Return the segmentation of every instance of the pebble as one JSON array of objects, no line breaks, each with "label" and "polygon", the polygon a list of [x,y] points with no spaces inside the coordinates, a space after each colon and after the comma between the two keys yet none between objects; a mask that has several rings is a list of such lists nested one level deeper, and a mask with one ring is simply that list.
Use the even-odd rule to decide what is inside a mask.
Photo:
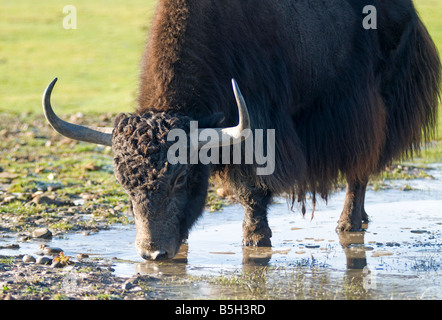
[{"label": "pebble", "polygon": [[23,259],[22,259],[24,263],[35,263],[36,261],[36,260],[33,256],[29,255],[24,255]]},{"label": "pebble", "polygon": [[125,281],[127,282],[123,283],[122,288],[124,290],[129,290],[133,288],[134,286],[135,285],[131,282],[129,281]]},{"label": "pebble", "polygon": [[50,231],[46,228],[40,228],[33,231],[32,236],[33,238],[48,239],[52,238],[52,232]]},{"label": "pebble", "polygon": [[44,257],[38,257],[36,261],[37,264],[46,265],[47,265],[52,263],[52,259],[42,256]]},{"label": "pebble", "polygon": [[409,232],[417,234],[421,234],[428,233],[428,231],[426,230],[412,230]]},{"label": "pebble", "polygon": [[6,204],[13,201],[13,200],[17,199],[17,197],[13,195],[14,196],[8,196],[3,199],[3,202]]},{"label": "pebble", "polygon": [[377,257],[388,256],[395,255],[391,252],[387,251],[375,251],[377,252],[373,252],[372,257]]},{"label": "pebble", "polygon": [[20,248],[21,247],[17,244],[8,244],[4,246],[0,246],[0,249],[13,249],[15,250]]},{"label": "pebble", "polygon": [[397,246],[395,247],[400,247],[400,244],[395,242],[388,242],[387,241],[386,246],[390,247]]},{"label": "pebble", "polygon": [[52,269],[53,268],[61,268],[63,267],[62,263],[61,263],[58,261],[54,262],[51,264]]},{"label": "pebble", "polygon": [[44,195],[39,195],[36,197],[31,201],[27,204],[35,203],[33,204],[41,204],[50,205],[61,206],[70,205],[72,204],[68,201],[61,201],[54,199],[51,198],[43,194]]},{"label": "pebble", "polygon": [[14,298],[10,295],[12,294],[8,293],[6,294],[2,294],[5,296],[1,299],[6,300],[14,300]]},{"label": "pebble", "polygon": [[14,173],[2,172],[0,174],[0,178],[4,179],[8,179],[12,180],[17,178],[20,176]]},{"label": "pebble", "polygon": [[44,254],[49,255],[58,255],[61,253],[59,252],[63,252],[64,251],[60,248],[46,247],[45,246],[43,250]]},{"label": "pebble", "polygon": [[79,259],[89,258],[89,255],[83,253],[79,253],[77,256],[78,260]]},{"label": "pebble", "polygon": [[147,281],[158,280],[158,279],[148,276],[144,276],[138,275],[129,279],[124,283],[123,282],[122,289],[125,290],[129,290],[139,285],[140,281],[143,282]]},{"label": "pebble", "polygon": [[25,242],[30,240],[32,238],[29,236],[22,236],[20,239],[21,242]]}]

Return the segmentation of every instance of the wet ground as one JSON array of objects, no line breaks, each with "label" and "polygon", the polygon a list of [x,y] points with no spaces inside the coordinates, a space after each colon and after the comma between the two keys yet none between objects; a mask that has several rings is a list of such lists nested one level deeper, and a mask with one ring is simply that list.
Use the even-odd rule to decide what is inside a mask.
[{"label": "wet ground", "polygon": [[[89,258],[109,266],[113,276],[125,279],[141,274],[157,280],[144,287],[144,298],[167,299],[338,299],[442,299],[442,164],[431,166],[429,173],[434,179],[401,180],[391,181],[387,189],[376,191],[372,189],[367,192],[366,209],[372,219],[364,232],[338,234],[335,230],[344,198],[344,191],[335,193],[327,203],[318,203],[313,220],[308,209],[305,217],[290,211],[285,199],[277,199],[270,209],[269,222],[273,232],[272,248],[245,248],[241,247],[243,210],[240,205],[230,205],[220,212],[211,213],[207,212],[192,231],[186,245],[182,246],[180,253],[172,262],[145,262],[136,254],[134,246],[135,225],[115,226],[88,236],[80,233],[67,234],[61,238],[57,237],[45,242],[49,246],[63,248],[65,255],[74,257],[79,253],[89,254]],[[7,256],[22,254],[35,254],[42,242],[37,240],[20,243],[20,249],[1,249],[0,254]],[[0,245],[14,242],[13,238],[3,237],[0,241]],[[76,282],[70,281],[69,290],[76,291]],[[70,277],[79,277],[73,271]]]}]

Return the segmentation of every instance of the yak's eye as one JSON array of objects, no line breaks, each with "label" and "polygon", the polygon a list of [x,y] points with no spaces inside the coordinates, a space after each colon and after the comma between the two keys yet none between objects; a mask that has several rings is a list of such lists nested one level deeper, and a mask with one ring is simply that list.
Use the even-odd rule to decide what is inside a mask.
[{"label": "yak's eye", "polygon": [[174,187],[174,189],[183,187],[186,183],[187,181],[185,172],[183,172],[179,174],[175,180]]}]

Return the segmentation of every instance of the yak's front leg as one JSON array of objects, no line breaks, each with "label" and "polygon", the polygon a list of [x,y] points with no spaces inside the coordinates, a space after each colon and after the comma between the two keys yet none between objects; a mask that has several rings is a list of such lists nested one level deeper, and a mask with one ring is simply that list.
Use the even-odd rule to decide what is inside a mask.
[{"label": "yak's front leg", "polygon": [[364,207],[366,188],[368,183],[368,179],[364,179],[361,181],[357,180],[355,181],[347,181],[347,189],[345,198],[344,207],[340,219],[338,223],[338,231],[358,231],[362,229],[362,222],[368,222],[368,216],[366,212]]},{"label": "yak's front leg", "polygon": [[271,247],[271,239],[272,233],[267,221],[267,206],[271,201],[272,197],[270,192],[255,188],[252,190],[248,190],[239,195],[240,201],[245,210],[245,216],[243,224],[243,245],[248,246],[252,246]]}]

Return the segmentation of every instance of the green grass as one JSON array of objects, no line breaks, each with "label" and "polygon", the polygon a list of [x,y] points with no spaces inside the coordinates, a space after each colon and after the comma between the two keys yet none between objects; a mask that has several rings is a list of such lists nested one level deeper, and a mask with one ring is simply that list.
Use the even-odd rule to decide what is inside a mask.
[{"label": "green grass", "polygon": [[[413,0],[420,16],[427,28],[438,48],[440,54],[442,52],[442,21],[441,17],[442,9],[442,1],[438,0]],[[416,160],[421,163],[425,163],[440,162],[442,159],[442,104],[440,104],[439,109],[438,124],[436,129],[437,131],[434,143],[429,147],[423,150],[422,155],[418,158]]]},{"label": "green grass", "polygon": [[438,0],[414,0],[415,5],[418,11],[421,18],[424,22],[428,29],[433,39],[438,47],[440,52],[442,52],[442,21],[441,17],[442,9],[442,2]]},{"label": "green grass", "polygon": [[[130,111],[134,108],[140,60],[156,1],[152,0],[107,1],[101,0],[90,1],[76,0],[65,3],[54,0],[37,1],[25,0],[2,0],[0,7],[0,110],[27,111],[41,112],[41,96],[44,89],[53,78],[59,77],[60,82],[55,90],[54,103],[59,111],[71,113],[94,110],[98,112],[117,111]],[[67,30],[62,27],[65,16],[62,11],[66,4],[73,4],[77,10],[77,30]]]},{"label": "green grass", "polygon": [[[438,48],[440,53],[442,53],[442,21],[441,17],[442,9],[442,2],[438,0],[415,0],[415,4],[422,19],[426,25],[430,33]],[[442,161],[442,104],[440,104],[439,111],[439,119],[438,121],[436,141],[434,145],[424,151],[419,161],[428,163],[429,162]]]}]

